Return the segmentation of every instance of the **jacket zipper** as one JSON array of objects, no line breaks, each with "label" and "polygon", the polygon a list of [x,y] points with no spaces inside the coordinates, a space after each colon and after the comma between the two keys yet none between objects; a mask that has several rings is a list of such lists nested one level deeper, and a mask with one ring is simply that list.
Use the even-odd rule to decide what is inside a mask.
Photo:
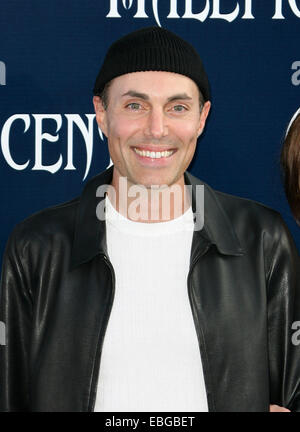
[{"label": "jacket zipper", "polygon": [[[193,299],[191,293],[191,276],[195,266],[201,257],[209,250],[210,244],[198,255],[197,255],[192,264],[189,271],[187,280],[188,288],[188,294],[191,308],[195,326],[198,340],[198,344],[203,367],[204,379],[206,389],[207,397],[208,408],[209,412],[216,412],[215,404],[212,391],[211,390],[212,387],[211,382],[211,375],[209,369],[209,363],[208,363],[205,351],[204,339],[201,330],[198,316],[195,314],[193,306]],[[206,376],[204,372],[204,371],[206,371]],[[203,350],[200,348],[203,347]]]},{"label": "jacket zipper", "polygon": [[111,312],[115,294],[115,274],[112,265],[107,256],[103,254],[102,256],[104,261],[109,268],[111,273],[112,279],[112,291],[111,300],[108,308],[106,313],[105,322],[101,337],[98,340],[97,348],[96,353],[96,359],[95,364],[99,356],[99,363],[94,365],[90,395],[88,407],[88,411],[94,411],[95,404],[97,392],[94,392],[95,397],[92,397],[92,393],[95,388],[97,384],[99,373],[101,361],[102,349],[105,335],[109,319]]}]

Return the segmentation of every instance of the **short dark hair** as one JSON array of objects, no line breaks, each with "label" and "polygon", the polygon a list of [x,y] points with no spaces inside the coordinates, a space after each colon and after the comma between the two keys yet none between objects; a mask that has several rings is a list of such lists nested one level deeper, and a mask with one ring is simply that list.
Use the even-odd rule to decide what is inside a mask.
[{"label": "short dark hair", "polygon": [[107,109],[108,105],[108,90],[111,85],[112,81],[111,79],[110,81],[106,83],[101,93],[98,94],[98,95],[100,98],[103,106],[105,110]]},{"label": "short dark hair", "polygon": [[300,180],[300,113],[293,122],[286,136],[282,147],[280,160],[283,177],[284,186],[287,199],[296,222],[300,225],[300,190],[299,186]]},{"label": "short dark hair", "polygon": [[[106,83],[101,93],[97,94],[100,98],[103,106],[105,110],[107,109],[108,105],[108,93],[109,87],[110,87],[113,80],[110,80],[110,81]],[[204,105],[205,101],[203,96],[202,93],[198,87],[199,95],[199,99],[200,113]]]}]

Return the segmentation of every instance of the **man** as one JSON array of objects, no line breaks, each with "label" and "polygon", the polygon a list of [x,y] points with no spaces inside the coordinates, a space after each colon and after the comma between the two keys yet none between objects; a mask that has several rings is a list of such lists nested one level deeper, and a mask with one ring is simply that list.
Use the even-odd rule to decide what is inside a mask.
[{"label": "man", "polygon": [[[300,411],[300,353],[295,332],[300,309],[299,282],[299,258],[292,239],[278,213],[257,203],[214,191],[187,171],[195,151],[197,139],[203,131],[211,106],[208,80],[199,56],[190,44],[165,29],[150,27],[126,35],[111,46],[95,83],[94,104],[98,125],[107,137],[113,166],[90,181],[79,199],[38,213],[17,226],[9,239],[3,264],[0,319],[7,325],[7,345],[1,349],[1,409],[9,411],[255,411]],[[204,188],[204,212],[201,192]]]}]

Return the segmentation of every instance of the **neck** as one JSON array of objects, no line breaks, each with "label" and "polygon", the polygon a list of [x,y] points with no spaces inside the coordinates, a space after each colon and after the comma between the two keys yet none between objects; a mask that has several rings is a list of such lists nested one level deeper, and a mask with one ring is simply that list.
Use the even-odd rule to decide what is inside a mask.
[{"label": "neck", "polygon": [[141,185],[133,184],[124,177],[118,177],[117,179],[113,177],[111,185],[114,188],[108,188],[108,197],[115,209],[125,217],[136,222],[151,223],[166,222],[174,219],[180,216],[187,211],[190,206],[190,199],[188,191],[184,183],[184,176],[177,182],[170,186],[158,187],[152,187]]}]

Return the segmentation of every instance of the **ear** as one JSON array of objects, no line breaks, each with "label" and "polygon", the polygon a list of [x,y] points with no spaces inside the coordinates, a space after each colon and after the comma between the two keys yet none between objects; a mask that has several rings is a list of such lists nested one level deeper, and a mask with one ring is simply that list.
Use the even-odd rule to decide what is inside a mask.
[{"label": "ear", "polygon": [[211,102],[210,101],[206,101],[203,107],[200,115],[200,119],[198,133],[198,137],[201,135],[204,129],[208,115],[210,111],[211,106]]},{"label": "ear", "polygon": [[99,96],[95,96],[93,97],[93,101],[96,117],[96,119],[97,123],[101,130],[106,136],[107,138],[107,113],[103,106],[101,98]]}]

